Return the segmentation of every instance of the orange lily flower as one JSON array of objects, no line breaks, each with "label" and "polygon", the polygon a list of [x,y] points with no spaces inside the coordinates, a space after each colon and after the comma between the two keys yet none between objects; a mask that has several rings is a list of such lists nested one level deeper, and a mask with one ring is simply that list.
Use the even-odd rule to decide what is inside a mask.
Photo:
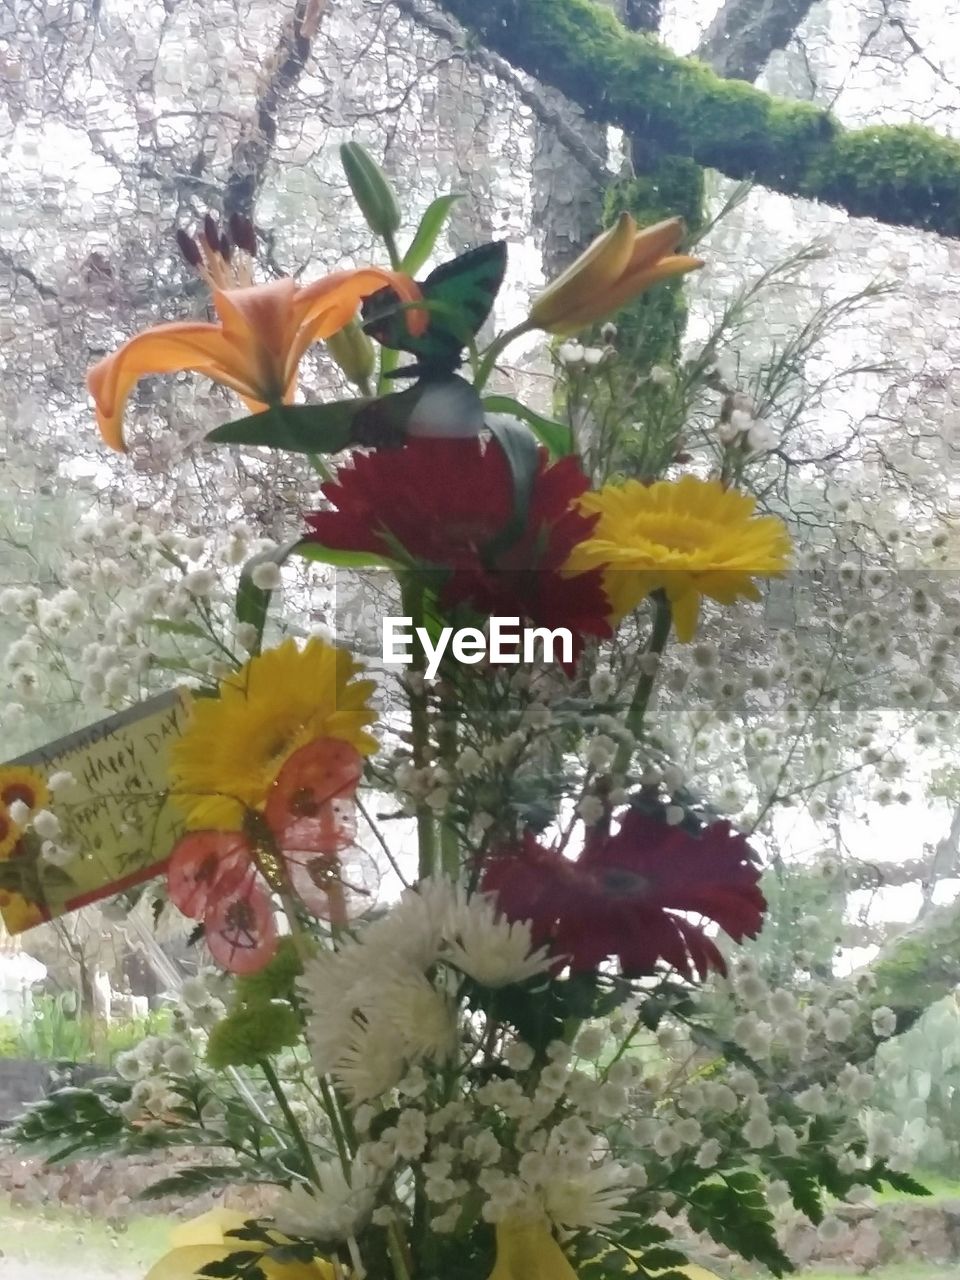
[{"label": "orange lily flower", "polygon": [[[401,273],[375,267],[338,271],[303,287],[289,277],[263,284],[253,284],[252,263],[256,245],[253,229],[245,219],[232,219],[233,242],[221,235],[213,218],[207,217],[202,237],[195,240],[181,231],[177,240],[185,257],[210,284],[218,323],[192,321],[158,324],[135,336],[88,370],[87,385],[95,403],[97,422],[104,441],[115,450],[126,451],[122,428],[124,406],[135,384],[144,376],[188,370],[199,372],[237,392],[253,413],[293,399],[299,363],[310,344],[334,335],[352,320],[362,299],[387,286],[404,302],[414,302],[422,296],[413,279]],[[409,315],[410,331],[421,332],[426,325],[427,313],[414,310]]]},{"label": "orange lily flower", "polygon": [[595,239],[577,259],[534,300],[529,317],[532,326],[560,335],[573,334],[610,315],[655,285],[703,266],[701,259],[676,252],[684,234],[684,224],[680,218],[672,218],[640,229],[631,215],[623,211],[612,227]]}]

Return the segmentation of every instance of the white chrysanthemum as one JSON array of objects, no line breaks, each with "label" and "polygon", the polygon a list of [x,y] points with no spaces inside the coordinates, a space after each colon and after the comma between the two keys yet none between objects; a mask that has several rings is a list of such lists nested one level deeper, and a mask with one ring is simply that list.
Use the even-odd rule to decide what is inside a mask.
[{"label": "white chrysanthemum", "polygon": [[451,881],[444,878],[433,878],[405,891],[399,902],[380,918],[366,926],[361,935],[358,946],[364,951],[361,963],[365,965],[379,960],[386,968],[395,968],[398,962],[425,971],[437,958],[442,936],[443,923],[449,911],[456,901],[456,890]]},{"label": "white chrysanthemum", "polygon": [[399,973],[379,993],[379,1008],[371,1008],[371,1017],[380,1017],[391,1023],[402,1042],[411,1060],[422,1058],[442,1059],[453,1051],[457,1042],[456,1005],[421,975],[410,973]]},{"label": "white chrysanthemum", "polygon": [[567,1230],[585,1229],[590,1230],[613,1224],[617,1221],[630,1194],[624,1167],[616,1162],[609,1162],[575,1176],[568,1176],[559,1170],[543,1179],[538,1190],[538,1195],[547,1214],[558,1227]]},{"label": "white chrysanthemum", "polygon": [[528,922],[510,922],[500,915],[491,895],[475,894],[465,900],[460,900],[449,910],[445,924],[442,958],[483,986],[496,987],[522,982],[548,969],[552,963],[546,948],[534,949]]},{"label": "white chrysanthemum", "polygon": [[[333,1073],[355,1103],[368,1101],[395,1087],[403,1078],[409,1064],[425,1058],[441,1059],[449,1055],[456,1045],[457,1025],[455,1007],[420,972],[404,971],[388,976],[381,973],[379,981],[361,984],[346,994],[334,1016],[327,1021],[315,1008],[308,1022],[308,1034],[316,1068]],[[344,1015],[344,1002],[354,1003],[350,1014]]]},{"label": "white chrysanthemum", "polygon": [[284,1235],[322,1240],[345,1240],[357,1233],[372,1212],[376,1191],[374,1171],[363,1161],[354,1161],[348,1180],[338,1160],[318,1166],[319,1187],[311,1190],[302,1185],[296,1185],[282,1192],[272,1215],[277,1227]]}]

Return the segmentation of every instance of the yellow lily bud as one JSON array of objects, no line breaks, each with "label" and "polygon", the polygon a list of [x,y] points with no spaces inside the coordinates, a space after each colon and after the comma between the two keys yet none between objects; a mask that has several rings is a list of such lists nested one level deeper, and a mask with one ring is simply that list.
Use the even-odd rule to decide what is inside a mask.
[{"label": "yellow lily bud", "polygon": [[546,1219],[526,1218],[510,1218],[496,1225],[496,1262],[488,1280],[576,1280],[576,1274],[551,1232]]},{"label": "yellow lily bud", "polygon": [[353,319],[348,324],[326,339],[326,346],[332,358],[345,374],[348,380],[362,388],[365,387],[375,368],[375,353],[372,341],[363,331],[357,320]]},{"label": "yellow lily bud", "polygon": [[559,335],[572,334],[610,315],[635,297],[662,281],[698,268],[704,264],[700,259],[674,253],[683,236],[684,226],[681,219],[673,218],[639,230],[633,217],[624,211],[615,225],[596,239],[577,260],[542,292],[531,307],[530,320],[534,326]]},{"label": "yellow lily bud", "polygon": [[[256,1250],[262,1246],[232,1237],[228,1233],[241,1227],[247,1218],[243,1214],[220,1208],[201,1215],[173,1229],[170,1234],[172,1249],[150,1269],[144,1280],[202,1280],[201,1269],[210,1263],[225,1260],[230,1254],[244,1250]],[[268,1280],[334,1280],[334,1271],[331,1265],[321,1260],[285,1263],[266,1259],[259,1264]]]}]

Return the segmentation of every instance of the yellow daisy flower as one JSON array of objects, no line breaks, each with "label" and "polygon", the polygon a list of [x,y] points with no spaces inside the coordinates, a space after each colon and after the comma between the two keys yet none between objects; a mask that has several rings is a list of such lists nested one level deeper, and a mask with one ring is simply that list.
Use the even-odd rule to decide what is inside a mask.
[{"label": "yellow daisy flower", "polygon": [[0,767],[0,804],[8,808],[15,800],[20,800],[34,811],[44,808],[49,803],[50,795],[46,780],[43,774],[29,766],[8,765]]},{"label": "yellow daisy flower", "polygon": [[6,927],[11,934],[17,934],[42,923],[44,919],[43,913],[38,906],[17,892],[0,889],[0,914]]},{"label": "yellow daisy flower", "polygon": [[21,833],[20,829],[12,820],[4,807],[0,807],[0,861],[8,859],[17,845]]},{"label": "yellow daisy flower", "polygon": [[702,596],[728,605],[740,597],[759,599],[759,591],[752,578],[780,575],[786,568],[791,545],[785,526],[777,516],[755,516],[756,499],[712,481],[686,475],[675,481],[660,481],[648,486],[636,481],[607,486],[580,499],[580,510],[600,517],[591,535],[574,549],[565,567],[573,573],[603,567],[605,589],[617,622],[633,610],[642,599],[659,588],[668,596],[678,640],[688,642],[695,636]]},{"label": "yellow daisy flower", "polygon": [[22,834],[22,830],[11,818],[8,811],[10,805],[19,799],[33,811],[47,807],[50,795],[46,780],[41,773],[27,766],[8,765],[0,767],[0,861],[10,857]]},{"label": "yellow daisy flower", "polygon": [[263,806],[268,790],[289,756],[315,738],[332,737],[351,744],[364,755],[374,753],[378,742],[363,728],[377,718],[368,702],[375,689],[374,681],[354,679],[361,668],[347,651],[314,637],[300,650],[292,638],[246,663],[240,670],[220,683],[218,698],[193,698],[191,723],[170,751],[171,794],[184,813],[189,828],[239,829],[245,809]]}]

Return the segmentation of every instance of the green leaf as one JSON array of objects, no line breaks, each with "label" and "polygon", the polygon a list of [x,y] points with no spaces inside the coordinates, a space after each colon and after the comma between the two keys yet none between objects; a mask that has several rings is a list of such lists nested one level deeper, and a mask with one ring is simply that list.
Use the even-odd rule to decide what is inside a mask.
[{"label": "green leaf", "polygon": [[208,640],[209,636],[197,623],[170,620],[162,618],[152,618],[147,625],[162,633],[187,636],[204,640]]},{"label": "green leaf", "polygon": [[231,1254],[225,1259],[209,1263],[199,1269],[198,1276],[211,1277],[215,1280],[265,1280],[265,1273],[259,1264],[262,1259],[262,1253],[247,1250]]},{"label": "green leaf", "polygon": [[253,573],[260,566],[272,562],[280,567],[299,546],[301,539],[259,554],[246,561],[242,569],[235,599],[234,612],[238,623],[251,624],[256,630],[256,644],[249,650],[253,654],[259,654],[272,591],[257,586],[253,580]]},{"label": "green leaf", "polygon": [[546,447],[552,459],[558,459],[573,453],[573,441],[571,429],[566,425],[543,417],[512,397],[504,395],[492,395],[484,397],[483,404],[487,411],[515,416],[526,422],[536,437]]},{"label": "green leaf", "polygon": [[401,262],[401,269],[409,275],[415,275],[428,259],[453,206],[457,201],[463,198],[462,194],[455,193],[438,197],[429,205],[420,222],[414,237]]},{"label": "green leaf", "polygon": [[878,1173],[878,1177],[885,1181],[896,1190],[908,1194],[921,1197],[926,1197],[932,1194],[931,1190],[916,1180],[908,1173],[892,1169],[884,1162],[879,1162],[882,1166]]},{"label": "green leaf", "polygon": [[372,552],[362,551],[352,551],[327,547],[312,541],[303,540],[294,548],[294,553],[304,559],[343,568],[355,569],[376,568],[385,568],[392,569],[396,567],[396,562]]},{"label": "green leaf", "polygon": [[168,1196],[192,1196],[202,1194],[218,1187],[240,1183],[269,1182],[266,1178],[256,1176],[253,1170],[246,1170],[236,1164],[199,1166],[185,1169],[155,1182],[140,1191],[136,1198],[140,1200],[156,1199]]},{"label": "green leaf", "polygon": [[486,550],[493,552],[502,551],[521,535],[526,525],[534,481],[540,462],[537,440],[528,427],[518,420],[504,415],[488,421],[487,425],[497,443],[506,455],[513,481],[514,499],[513,515],[506,529],[501,532]]},{"label": "green leaf", "polygon": [[213,443],[242,444],[317,455],[338,453],[351,444],[353,418],[372,401],[370,397],[364,397],[316,405],[292,405],[274,406],[261,413],[224,424],[207,434],[206,439]]}]

